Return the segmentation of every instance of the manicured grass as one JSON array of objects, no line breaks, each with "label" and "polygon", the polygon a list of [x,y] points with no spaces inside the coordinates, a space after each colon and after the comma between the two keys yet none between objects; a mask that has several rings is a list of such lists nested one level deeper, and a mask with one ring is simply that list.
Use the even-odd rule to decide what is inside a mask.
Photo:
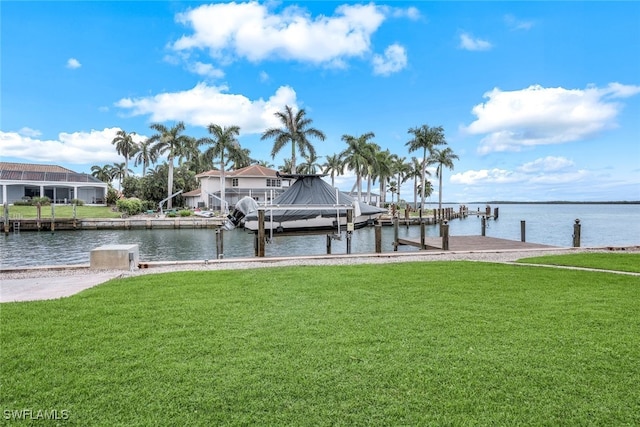
[{"label": "manicured grass", "polygon": [[[80,219],[85,218],[121,218],[122,213],[113,211],[112,207],[104,206],[76,206],[76,218]],[[37,219],[37,207],[33,206],[9,206],[9,213],[12,218],[17,217],[28,219]],[[54,212],[56,218],[73,218],[73,205],[55,205]],[[52,213],[51,206],[41,206],[41,218],[52,218]]]},{"label": "manicured grass", "polygon": [[608,270],[632,272],[636,272],[640,273],[640,253],[618,253],[581,253],[561,255],[549,255],[522,259],[518,262],[526,263],[571,266]]},{"label": "manicured grass", "polygon": [[231,271],[170,273],[115,280],[64,300],[1,304],[0,400],[3,411],[26,408],[70,411],[65,425],[349,425],[640,425],[640,278],[599,272],[465,262],[431,262],[376,265],[277,268]]}]

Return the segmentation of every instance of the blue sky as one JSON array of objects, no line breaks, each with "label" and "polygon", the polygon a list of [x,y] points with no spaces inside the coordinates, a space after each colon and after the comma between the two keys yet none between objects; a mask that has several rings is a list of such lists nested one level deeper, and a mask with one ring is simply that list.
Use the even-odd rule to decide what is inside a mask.
[{"label": "blue sky", "polygon": [[[79,172],[90,172],[91,166],[124,161],[111,143],[117,129],[136,132],[140,140],[153,134],[149,124],[186,122],[186,134],[202,138],[209,123],[241,126],[241,147],[250,149],[252,157],[280,166],[290,149],[271,159],[272,142],[259,140],[262,130],[278,124],[272,114],[287,105],[305,109],[314,126],[327,134],[325,142],[313,141],[319,156],[338,153],[346,147],[340,136],[374,132],[376,144],[408,159],[419,154],[407,152],[408,128],[424,125],[444,127],[448,144],[459,157],[453,170],[444,171],[443,201],[459,203],[488,200],[540,201],[553,200],[595,201],[640,199],[640,2],[292,2],[228,3],[164,1],[62,2],[1,1],[1,69],[0,154],[2,161],[57,164]],[[355,179],[351,173],[337,179],[339,188],[350,191]],[[402,185],[401,198],[412,200],[412,183]]]}]

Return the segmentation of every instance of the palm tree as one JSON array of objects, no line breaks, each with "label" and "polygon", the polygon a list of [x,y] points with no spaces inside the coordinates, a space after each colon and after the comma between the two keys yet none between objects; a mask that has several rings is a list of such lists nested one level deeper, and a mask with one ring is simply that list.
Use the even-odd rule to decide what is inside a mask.
[{"label": "palm tree", "polygon": [[377,166],[377,153],[381,151],[380,146],[374,143],[369,143],[369,155],[368,164],[365,171],[367,180],[367,203],[371,205],[371,187],[373,178],[375,174],[375,170]]},{"label": "palm tree", "polygon": [[[420,191],[422,187],[419,182],[422,177],[422,163],[416,157],[412,157],[411,170],[408,177],[414,179],[414,209],[417,210],[418,198],[417,196]],[[432,174],[427,170],[425,170],[425,174],[430,176]],[[425,194],[426,198],[431,194]]]},{"label": "palm tree", "polygon": [[305,162],[298,166],[297,172],[301,174],[316,174],[318,169],[322,167],[318,162],[318,157],[314,154],[310,154],[304,157]]},{"label": "palm tree", "polygon": [[133,136],[137,134],[135,132],[129,133],[123,130],[119,130],[116,134],[116,137],[112,140],[112,144],[116,145],[116,150],[118,154],[123,155],[125,159],[124,168],[124,177],[127,177],[129,171],[128,164],[128,160],[137,152],[139,148],[137,143],[133,140]]},{"label": "palm tree", "polygon": [[235,170],[243,168],[255,163],[255,160],[251,158],[249,149],[236,147],[237,148],[229,152],[229,160],[232,164],[232,168]]},{"label": "palm tree", "polygon": [[146,176],[146,171],[149,166],[157,161],[157,153],[154,153],[151,148],[152,147],[151,142],[148,138],[147,140],[141,142],[134,158],[135,161],[134,166],[138,167],[141,163],[143,168],[142,172],[142,176]]},{"label": "palm tree", "polygon": [[371,162],[373,157],[373,152],[372,147],[368,141],[376,135],[372,132],[368,132],[358,137],[344,134],[341,139],[346,142],[348,146],[340,155],[343,160],[345,166],[356,174],[356,181],[358,201],[361,201],[361,197],[362,187],[361,182],[362,176],[367,173],[367,169]]},{"label": "palm tree", "polygon": [[148,139],[153,145],[151,151],[157,155],[166,153],[168,165],[167,194],[168,199],[167,204],[168,209],[172,209],[172,203],[171,196],[173,193],[174,158],[179,155],[183,155],[185,152],[184,148],[192,144],[193,139],[185,135],[180,135],[185,129],[185,124],[181,121],[171,128],[168,128],[162,124],[156,123],[150,125],[150,128],[158,132]]},{"label": "palm tree", "polygon": [[126,162],[122,162],[124,163],[114,163],[112,166],[111,171],[112,175],[112,179],[118,179],[118,191],[122,190],[121,189],[121,186],[123,179],[127,177],[129,171],[127,171],[126,166]]},{"label": "palm tree", "polygon": [[[430,197],[433,192],[433,187],[431,182],[427,180],[424,184],[424,188],[426,197]],[[422,185],[418,183],[417,186],[418,191],[422,191],[423,186]]]},{"label": "palm tree", "polygon": [[442,150],[435,149],[433,153],[431,158],[431,162],[438,165],[436,170],[436,174],[439,179],[439,209],[443,208],[442,207],[442,182],[443,168],[446,167],[453,170],[454,166],[453,161],[459,159],[459,158],[453,151],[450,147],[447,147]]},{"label": "palm tree", "polygon": [[400,201],[401,186],[407,179],[411,170],[411,164],[406,161],[406,157],[396,157],[393,170],[397,180],[397,198],[396,202],[399,203]]},{"label": "palm tree", "polygon": [[335,188],[335,176],[344,174],[344,167],[345,167],[343,162],[338,154],[334,154],[326,156],[326,162],[322,166],[322,171],[326,174],[330,174],[331,178],[331,186]]},{"label": "palm tree", "polygon": [[107,164],[103,166],[95,165],[91,166],[91,175],[96,178],[103,182],[108,183],[112,182],[113,176],[113,166]]},{"label": "palm tree", "polygon": [[[426,125],[423,125],[418,128],[411,128],[407,131],[415,137],[406,143],[409,148],[409,152],[416,151],[422,149],[423,153],[422,160],[422,165],[421,182],[426,181],[426,172],[427,160],[431,155],[436,146],[441,145],[446,145],[446,141],[444,135],[444,131],[441,126],[435,127],[430,127]],[[424,185],[421,194],[421,206],[424,207],[425,198]],[[422,208],[420,211],[420,216],[422,219]]]},{"label": "palm tree", "polygon": [[274,166],[273,164],[268,162],[268,161],[263,160],[259,160],[254,163],[256,164],[263,167],[268,168],[273,168]]},{"label": "palm tree", "polygon": [[374,184],[376,179],[379,180],[379,187],[380,194],[379,203],[382,202],[383,207],[386,202],[386,187],[387,183],[394,173],[393,166],[394,166],[394,162],[397,156],[393,153],[392,155],[388,149],[383,151],[378,151],[375,155],[376,159],[374,173],[373,172]]},{"label": "palm tree", "polygon": [[279,167],[280,172],[282,172],[284,174],[291,174],[295,173],[292,168],[292,164],[291,159],[284,159],[284,163],[283,165]]},{"label": "palm tree", "polygon": [[325,134],[316,128],[308,127],[313,120],[305,117],[306,113],[304,109],[300,109],[295,115],[291,107],[287,105],[284,111],[275,113],[275,116],[283,123],[283,128],[269,128],[262,135],[261,140],[274,138],[275,142],[271,154],[273,159],[277,154],[287,143],[291,143],[292,150],[291,161],[291,170],[296,171],[296,146],[301,154],[315,155],[315,149],[308,139],[309,135],[324,141],[325,139]]},{"label": "palm tree", "polygon": [[394,195],[398,190],[398,185],[396,181],[394,180],[390,180],[389,185],[389,191],[391,192],[392,196],[391,204],[395,203],[394,202]]},{"label": "palm tree", "polygon": [[[239,141],[235,138],[239,135],[240,127],[234,125],[225,127],[215,124],[211,124],[207,127],[209,132],[213,137],[211,138],[207,137],[199,140],[197,144],[207,144],[212,146],[204,153],[212,158],[218,157],[220,160],[220,197],[222,201],[226,201],[225,196],[225,151],[232,152],[239,149]],[[222,202],[221,207],[226,214],[226,208]]]}]

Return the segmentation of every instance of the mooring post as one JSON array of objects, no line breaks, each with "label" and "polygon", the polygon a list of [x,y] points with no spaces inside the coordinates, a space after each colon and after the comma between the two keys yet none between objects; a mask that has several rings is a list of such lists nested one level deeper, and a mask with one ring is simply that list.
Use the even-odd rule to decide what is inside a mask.
[{"label": "mooring post", "polygon": [[37,230],[39,231],[41,228],[41,204],[39,201],[36,205],[37,221]]},{"label": "mooring post", "polygon": [[399,233],[398,226],[399,228],[398,222],[398,218],[396,217],[393,218],[394,236],[394,251],[398,251],[398,241]]},{"label": "mooring post", "polygon": [[265,257],[265,213],[264,209],[258,209],[258,228],[257,257]]},{"label": "mooring post", "polygon": [[495,207],[494,210],[494,220],[497,220],[499,215],[499,207]]},{"label": "mooring post", "polygon": [[521,242],[525,242],[526,240],[526,225],[524,220],[521,220],[520,222],[520,226]]},{"label": "mooring post", "polygon": [[443,221],[442,230],[442,250],[447,251],[449,250],[449,227],[448,220],[444,220],[446,221]]},{"label": "mooring post", "polygon": [[380,222],[376,221],[375,226],[374,224],[375,238],[375,252],[377,253],[381,253],[382,251],[382,226]]},{"label": "mooring post", "polygon": [[426,228],[425,222],[426,221],[421,221],[420,224],[420,244],[421,249],[425,249]]},{"label": "mooring post", "polygon": [[9,207],[7,202],[5,202],[3,206],[4,208],[4,231],[7,236],[9,232]]},{"label": "mooring post", "polygon": [[481,219],[481,234],[482,236],[486,236],[486,217],[483,215]]},{"label": "mooring post", "polygon": [[580,219],[575,219],[574,227],[573,240],[573,247],[580,247],[581,242],[581,228]]},{"label": "mooring post", "polygon": [[224,236],[224,230],[221,228],[217,228],[215,232],[216,242],[216,258],[221,260],[224,256],[223,242]]},{"label": "mooring post", "polygon": [[328,234],[327,233],[326,240],[326,254],[329,255],[331,254],[331,240],[332,240],[330,235]]}]

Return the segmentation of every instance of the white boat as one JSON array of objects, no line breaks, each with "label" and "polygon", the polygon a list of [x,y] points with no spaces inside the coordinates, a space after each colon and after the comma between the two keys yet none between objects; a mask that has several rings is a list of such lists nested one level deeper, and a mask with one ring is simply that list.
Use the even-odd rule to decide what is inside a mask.
[{"label": "white boat", "polygon": [[352,211],[353,225],[354,229],[373,224],[376,218],[388,211],[357,201],[336,189],[321,179],[322,175],[280,175],[284,177],[297,179],[286,192],[272,200],[270,204],[260,207],[253,199],[247,198],[241,199],[234,210],[229,216],[229,227],[242,226],[246,229],[252,231],[258,231],[258,210],[264,210],[264,226],[266,231],[270,233],[293,233],[327,231],[333,230],[339,232],[347,230],[347,212]]}]

